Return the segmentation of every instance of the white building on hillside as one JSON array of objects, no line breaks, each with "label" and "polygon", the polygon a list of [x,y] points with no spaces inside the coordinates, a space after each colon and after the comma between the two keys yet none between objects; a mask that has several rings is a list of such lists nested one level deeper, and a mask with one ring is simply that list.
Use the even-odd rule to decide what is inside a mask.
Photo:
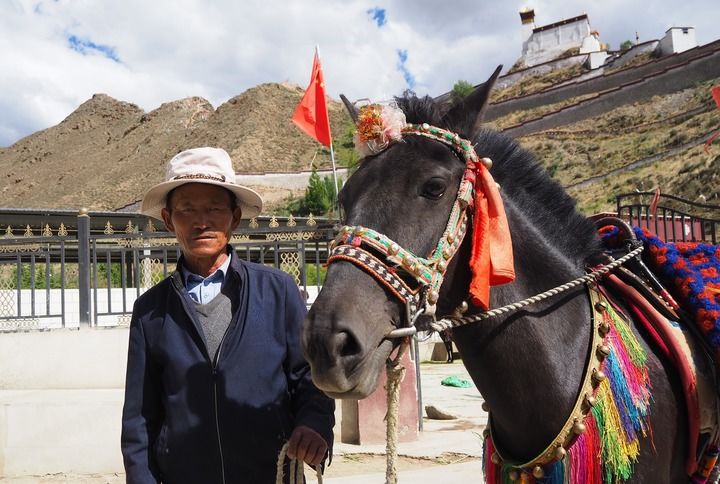
[{"label": "white building on hillside", "polygon": [[694,27],[672,27],[666,31],[665,35],[660,41],[658,47],[661,56],[679,53],[698,46],[695,36],[695,31]]},{"label": "white building on hillside", "polygon": [[586,14],[564,20],[540,27],[535,27],[534,18],[534,9],[523,9],[520,13],[525,39],[521,59],[525,66],[529,67],[556,59],[569,51],[586,54],[597,53],[601,55],[591,55],[594,64],[601,65],[606,56],[605,47],[599,40],[597,32],[592,31],[589,20]]}]

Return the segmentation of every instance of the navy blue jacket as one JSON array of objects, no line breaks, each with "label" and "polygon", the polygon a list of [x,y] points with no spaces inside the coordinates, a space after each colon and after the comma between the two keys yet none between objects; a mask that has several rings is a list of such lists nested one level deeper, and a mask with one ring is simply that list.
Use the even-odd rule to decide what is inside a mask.
[{"label": "navy blue jacket", "polygon": [[222,341],[215,362],[208,354],[194,306],[177,271],[142,295],[135,303],[131,324],[121,444],[128,483],[210,484],[275,483],[277,454],[296,426],[305,425],[319,432],[332,448],[335,403],[312,384],[308,365],[302,356],[300,344],[300,328],[306,309],[294,281],[284,272],[240,260],[234,253],[223,287],[225,291],[233,277],[240,295],[233,307],[233,320]]}]

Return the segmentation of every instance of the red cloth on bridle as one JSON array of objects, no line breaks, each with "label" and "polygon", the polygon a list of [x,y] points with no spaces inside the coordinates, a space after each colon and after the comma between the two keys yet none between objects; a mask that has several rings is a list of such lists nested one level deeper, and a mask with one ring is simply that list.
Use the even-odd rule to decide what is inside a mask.
[{"label": "red cloth on bridle", "polygon": [[476,178],[475,189],[471,255],[470,262],[472,277],[469,291],[471,303],[485,310],[489,310],[490,287],[511,282],[515,279],[512,244],[507,220],[501,196],[498,187],[487,168],[478,162],[474,173]]}]

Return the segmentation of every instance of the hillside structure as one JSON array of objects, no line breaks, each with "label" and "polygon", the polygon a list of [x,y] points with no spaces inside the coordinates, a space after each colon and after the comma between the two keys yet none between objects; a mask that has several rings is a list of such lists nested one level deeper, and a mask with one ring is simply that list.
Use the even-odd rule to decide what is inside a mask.
[{"label": "hillside structure", "polygon": [[606,47],[599,40],[599,33],[591,29],[588,16],[584,14],[539,27],[535,27],[535,15],[533,9],[523,9],[520,13],[524,39],[521,60],[526,67],[530,67],[556,59],[566,54],[594,54],[590,62],[596,67],[601,66],[607,56]]},{"label": "hillside structure", "polygon": [[[591,70],[602,67],[620,56],[619,52],[608,53],[608,46],[599,40],[599,31],[592,29],[587,13],[538,27],[535,23],[535,11],[531,8],[523,8],[519,13],[521,19],[523,43],[521,56],[517,64],[527,68],[580,55],[586,67]],[[670,27],[662,39],[651,41],[654,56],[661,57],[685,52],[698,46],[694,27]],[[647,42],[635,46],[642,46],[644,52],[647,47]]]},{"label": "hillside structure", "polygon": [[694,27],[671,27],[666,32],[664,37],[659,42],[657,49],[658,53],[662,56],[683,52],[692,48],[697,47],[697,42],[695,36],[695,31]]}]

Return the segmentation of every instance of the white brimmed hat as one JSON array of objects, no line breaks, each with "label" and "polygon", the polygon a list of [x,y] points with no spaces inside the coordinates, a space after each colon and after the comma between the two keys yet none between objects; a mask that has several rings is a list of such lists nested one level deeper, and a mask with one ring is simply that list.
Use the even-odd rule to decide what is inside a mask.
[{"label": "white brimmed hat", "polygon": [[168,162],[165,181],[150,188],[143,198],[140,213],[161,220],[161,211],[166,205],[167,194],[173,189],[186,183],[201,183],[215,185],[225,188],[233,193],[242,212],[242,218],[249,219],[259,215],[262,207],[262,200],[256,192],[246,187],[237,184],[231,158],[225,150],[218,148],[202,147],[183,151],[176,155]]}]

